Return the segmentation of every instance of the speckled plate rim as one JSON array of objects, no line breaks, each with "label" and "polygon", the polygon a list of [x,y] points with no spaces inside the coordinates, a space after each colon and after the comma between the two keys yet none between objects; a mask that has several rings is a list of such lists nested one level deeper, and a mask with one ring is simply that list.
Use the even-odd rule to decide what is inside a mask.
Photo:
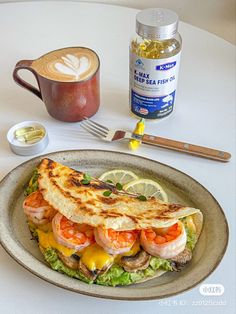
[{"label": "speckled plate rim", "polygon": [[[56,272],[38,260],[28,252],[22,252],[26,255],[24,260],[18,258],[14,249],[17,248],[24,251],[26,250],[18,245],[20,244],[13,242],[16,240],[12,238],[12,243],[7,243],[7,239],[10,234],[4,235],[4,232],[10,232],[7,225],[5,227],[4,220],[0,219],[0,243],[5,250],[15,261],[38,277],[46,281],[59,287],[85,295],[90,296],[107,299],[123,300],[130,301],[161,299],[180,294],[193,288],[206,279],[217,267],[221,261],[227,249],[229,237],[229,227],[223,210],[218,202],[215,198],[206,188],[193,178],[185,173],[175,168],[160,162],[144,157],[121,152],[105,150],[83,149],[79,150],[70,150],[53,152],[35,157],[19,165],[10,171],[0,182],[0,196],[1,194],[1,190],[9,178],[11,176],[21,168],[25,168],[29,163],[33,163],[39,161],[44,158],[51,158],[70,153],[75,154],[91,153],[94,154],[105,154],[105,158],[108,158],[108,154],[112,154],[117,155],[117,158],[122,155],[129,158],[142,160],[148,163],[154,163],[159,166],[170,170],[184,178],[193,182],[197,186],[208,194],[208,196],[218,209],[222,217],[225,228],[225,237],[219,254],[215,258],[214,264],[213,262],[208,269],[209,270],[191,284],[183,288],[178,287],[177,291],[170,293],[166,293],[162,295],[145,295],[141,297],[127,294],[130,289],[132,290],[132,286],[118,287],[108,287],[96,285],[89,285],[79,281],[81,286],[79,289],[71,283],[75,281],[78,282],[78,280],[68,277],[67,278],[68,283],[72,286],[63,284],[63,280],[57,281],[50,279],[52,272],[64,277],[65,275]],[[35,260],[36,270],[29,266],[28,259]],[[101,289],[108,292],[100,293]],[[0,218],[2,213],[0,207]],[[14,243],[15,247],[10,247]],[[142,289],[147,291],[147,287]],[[124,293],[119,293],[123,290]]]}]

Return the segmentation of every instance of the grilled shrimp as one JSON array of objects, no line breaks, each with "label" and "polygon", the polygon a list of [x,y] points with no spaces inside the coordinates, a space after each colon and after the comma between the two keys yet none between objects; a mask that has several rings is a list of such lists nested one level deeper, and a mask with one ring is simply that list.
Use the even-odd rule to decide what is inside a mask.
[{"label": "grilled shrimp", "polygon": [[185,249],[187,238],[184,226],[182,222],[178,221],[178,222],[170,227],[166,228],[150,229],[142,230],[140,240],[141,240],[141,244],[145,251],[154,256],[155,256],[167,259],[175,256],[182,252]]},{"label": "grilled shrimp", "polygon": [[93,243],[94,243],[94,239],[93,228],[90,226],[85,224],[81,224],[75,223],[69,220],[64,216],[59,213],[57,213],[54,217],[52,223],[52,227],[54,236],[58,243],[59,243],[67,247],[72,248],[78,251],[81,250],[86,247]]},{"label": "grilled shrimp", "polygon": [[47,201],[44,200],[42,195],[40,191],[35,191],[26,197],[23,204],[24,211],[27,216],[28,220],[32,221],[35,225],[40,225],[45,224],[50,222],[56,213],[56,211],[53,207],[49,205]]},{"label": "grilled shrimp", "polygon": [[102,227],[99,227],[94,230],[95,238],[96,241],[100,246],[104,248],[104,250],[111,254],[120,254],[129,251],[137,239],[138,233],[136,230],[124,231],[116,231],[112,229],[106,229]]}]

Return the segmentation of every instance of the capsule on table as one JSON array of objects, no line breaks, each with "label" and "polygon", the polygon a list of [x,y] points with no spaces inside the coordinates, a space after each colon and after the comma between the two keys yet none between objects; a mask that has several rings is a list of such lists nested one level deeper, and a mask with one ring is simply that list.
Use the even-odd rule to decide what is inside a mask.
[{"label": "capsule on table", "polygon": [[35,130],[35,128],[31,126],[27,127],[25,127],[17,129],[15,132],[15,137],[17,138],[22,136],[28,132],[31,131]]}]

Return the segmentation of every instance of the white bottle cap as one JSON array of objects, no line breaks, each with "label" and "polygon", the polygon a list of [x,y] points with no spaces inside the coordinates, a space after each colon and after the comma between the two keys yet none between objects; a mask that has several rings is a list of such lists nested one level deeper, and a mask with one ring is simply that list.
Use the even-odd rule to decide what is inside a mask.
[{"label": "white bottle cap", "polygon": [[178,15],[174,12],[170,10],[166,9],[158,8],[150,8],[140,11],[136,16],[136,31],[140,36],[148,39],[157,40],[166,40],[172,38],[177,33],[178,25]]}]

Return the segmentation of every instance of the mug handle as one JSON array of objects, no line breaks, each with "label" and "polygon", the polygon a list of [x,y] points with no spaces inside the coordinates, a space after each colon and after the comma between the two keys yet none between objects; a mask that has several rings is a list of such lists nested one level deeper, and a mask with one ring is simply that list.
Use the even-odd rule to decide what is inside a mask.
[{"label": "mug handle", "polygon": [[28,90],[34,94],[42,100],[42,95],[40,90],[36,88],[32,85],[28,83],[19,76],[18,71],[22,69],[24,69],[28,70],[33,73],[37,81],[39,87],[39,83],[38,79],[37,74],[33,69],[31,66],[33,60],[20,60],[16,65],[14,70],[13,73],[13,78],[16,83],[24,88]]}]

